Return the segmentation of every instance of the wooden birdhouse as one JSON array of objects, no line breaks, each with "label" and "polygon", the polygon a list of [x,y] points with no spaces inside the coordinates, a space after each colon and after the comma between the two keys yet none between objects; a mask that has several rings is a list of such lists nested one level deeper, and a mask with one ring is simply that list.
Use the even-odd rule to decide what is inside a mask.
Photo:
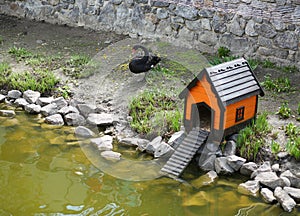
[{"label": "wooden birdhouse", "polygon": [[194,128],[204,129],[218,136],[225,136],[237,132],[251,122],[256,117],[258,101],[258,95],[263,96],[264,92],[256,78],[248,63],[245,59],[242,58],[203,69],[193,81],[180,93],[179,97],[185,99],[184,106],[184,125],[187,132],[191,131]]}]

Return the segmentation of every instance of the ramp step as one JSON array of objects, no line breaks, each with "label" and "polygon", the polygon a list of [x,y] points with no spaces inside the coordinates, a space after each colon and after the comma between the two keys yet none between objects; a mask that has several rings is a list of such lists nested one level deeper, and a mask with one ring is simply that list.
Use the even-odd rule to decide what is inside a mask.
[{"label": "ramp step", "polygon": [[175,176],[178,177],[183,171],[190,162],[199,148],[206,140],[209,133],[206,131],[194,129],[179,143],[178,142],[178,146],[175,151],[171,156],[164,166],[162,167],[161,171]]}]

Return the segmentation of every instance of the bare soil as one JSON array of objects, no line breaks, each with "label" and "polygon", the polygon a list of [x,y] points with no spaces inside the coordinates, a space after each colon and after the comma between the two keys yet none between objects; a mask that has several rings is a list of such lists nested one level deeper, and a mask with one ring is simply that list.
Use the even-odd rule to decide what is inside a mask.
[{"label": "bare soil", "polygon": [[[77,54],[84,54],[92,57],[112,44],[127,38],[126,36],[120,35],[110,32],[98,32],[82,28],[77,28],[65,26],[54,25],[42,22],[31,21],[2,15],[0,15],[0,34],[2,41],[0,44],[0,62],[6,61],[10,63],[15,71],[27,70],[28,66],[15,60],[9,56],[8,51],[13,46],[26,48],[26,49],[35,53],[40,53],[46,55],[52,55],[59,54],[63,60],[68,58],[72,55]],[[258,112],[268,111],[269,115],[269,121],[273,128],[274,132],[278,131],[278,142],[284,147],[286,140],[284,133],[283,127],[290,122],[300,126],[300,122],[295,120],[298,117],[297,110],[300,99],[300,72],[290,73],[284,72],[278,69],[267,69],[259,66],[254,70],[260,83],[264,81],[264,77],[269,74],[272,78],[283,77],[288,77],[291,81],[294,91],[290,93],[273,93],[269,91],[265,91],[265,96],[259,99],[259,103]],[[116,87],[123,86],[117,97],[120,101],[124,98],[128,98],[147,86],[142,80],[143,76],[134,76],[129,73],[127,69],[118,68],[125,71],[121,76],[117,73],[110,73],[111,79],[112,86],[105,84],[106,90],[109,89],[112,93]],[[293,116],[286,120],[282,120],[275,114],[278,110],[278,107],[286,100],[292,110]],[[90,95],[86,95],[74,89],[78,96],[81,94],[81,100],[85,97],[95,99],[93,91],[89,92]],[[94,83],[90,86],[97,85],[97,81],[92,78],[77,81],[89,85],[89,82]],[[97,103],[102,103],[105,99],[105,95],[101,98],[96,98]],[[183,86],[190,81],[180,80],[181,86]],[[120,78],[129,80],[126,83],[119,82]],[[102,59],[106,59],[105,53],[103,53]],[[123,106],[128,102],[124,99]],[[70,77],[63,77],[66,79],[73,79]],[[124,64],[123,59],[120,64]],[[60,77],[65,75],[58,74]],[[113,100],[113,97],[108,100]],[[135,82],[137,80],[142,82]]]}]

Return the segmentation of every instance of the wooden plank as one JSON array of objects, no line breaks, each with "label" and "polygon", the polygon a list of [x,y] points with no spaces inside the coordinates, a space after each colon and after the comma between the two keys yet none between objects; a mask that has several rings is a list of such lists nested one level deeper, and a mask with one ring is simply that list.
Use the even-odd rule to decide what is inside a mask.
[{"label": "wooden plank", "polygon": [[220,85],[222,85],[226,83],[231,82],[234,80],[238,80],[248,76],[252,76],[252,73],[250,71],[246,71],[246,72],[231,76],[231,77],[224,78],[213,82],[214,86],[216,87]]},{"label": "wooden plank", "polygon": [[243,66],[245,67],[241,67],[230,71],[225,71],[222,73],[218,73],[215,75],[214,76],[210,75],[210,77],[213,82],[221,79],[235,75],[249,71],[249,70],[248,66]]},{"label": "wooden plank", "polygon": [[243,89],[239,90],[238,92],[234,92],[231,94],[225,95],[221,97],[221,100],[224,102],[228,101],[234,98],[241,97],[239,96],[245,95],[254,91],[259,90],[259,86],[257,85],[256,85]]},{"label": "wooden plank", "polygon": [[251,82],[255,79],[254,78],[253,76],[248,76],[246,77],[245,77],[241,79],[236,80],[226,84],[218,86],[217,88],[216,86],[216,90],[219,92],[226,91],[224,90],[230,89],[235,87],[246,83]]},{"label": "wooden plank", "polygon": [[235,97],[238,97],[240,95],[239,92],[241,90],[246,89],[253,86],[257,86],[258,87],[257,83],[254,79],[253,81],[241,84],[242,85],[238,85],[232,88],[222,91],[219,92],[220,97],[234,93],[237,93]]}]

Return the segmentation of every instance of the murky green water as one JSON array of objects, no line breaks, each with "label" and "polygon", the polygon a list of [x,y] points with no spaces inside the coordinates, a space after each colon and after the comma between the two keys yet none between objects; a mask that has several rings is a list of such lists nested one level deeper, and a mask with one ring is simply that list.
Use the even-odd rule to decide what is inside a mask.
[{"label": "murky green water", "polygon": [[[0,117],[0,215],[112,215],[138,215],[142,216],[155,215],[220,215],[224,216],[239,215],[280,215],[284,214],[280,207],[264,204],[261,199],[239,194],[236,190],[238,184],[244,180],[239,177],[220,178],[215,185],[197,189],[191,185],[191,179],[185,183],[181,183],[172,179],[164,177],[145,181],[129,181],[116,178],[98,169],[96,164],[106,162],[101,160],[92,162],[86,156],[73,135],[73,127],[55,128],[42,124],[37,116],[29,116],[18,110],[16,117],[12,119]],[[146,167],[133,167],[135,175],[147,172]],[[186,179],[196,178],[196,174],[191,169],[185,175]],[[112,166],[116,174],[120,166]],[[105,166],[106,171],[110,168],[108,162]]]}]

